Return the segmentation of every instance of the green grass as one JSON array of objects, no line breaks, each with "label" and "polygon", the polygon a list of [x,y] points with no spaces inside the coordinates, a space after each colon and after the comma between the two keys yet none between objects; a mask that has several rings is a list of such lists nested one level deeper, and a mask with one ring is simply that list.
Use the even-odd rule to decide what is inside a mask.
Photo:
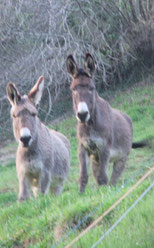
[{"label": "green grass", "polygon": [[[124,183],[138,171],[147,161],[154,156],[154,149],[152,137],[154,136],[154,85],[148,84],[143,86],[139,86],[122,91],[117,90],[113,96],[112,106],[117,108],[129,114],[133,120],[134,132],[134,141],[138,141],[148,138],[153,146],[150,148],[132,150],[128,160],[126,169],[119,181],[117,187],[97,187],[90,168],[90,173],[88,185],[84,194],[78,193],[78,183],[79,171],[77,155],[76,124],[75,118],[69,118],[53,127],[64,134],[69,138],[71,145],[71,168],[70,175],[64,189],[63,193],[57,197],[50,195],[44,196],[40,196],[36,199],[31,199],[21,204],[17,203],[18,185],[15,168],[15,163],[12,162],[4,167],[0,166],[0,247],[5,248],[23,247],[34,248],[38,248],[51,247],[55,241],[59,240],[88,214],[100,205],[97,211],[81,225],[77,231],[71,233],[64,241],[59,243],[57,247],[63,247],[67,244],[107,209],[137,181],[148,169],[154,165],[154,161],[149,164],[137,177],[128,183],[125,187],[121,187]],[[154,231],[154,227],[153,222],[154,218],[153,207],[154,203],[153,192],[153,188],[150,191],[112,232],[102,241],[98,247],[113,248],[136,248],[152,248],[154,243],[153,235]],[[124,200],[112,211],[93,229],[80,239],[72,248],[90,248],[117,219],[124,213],[153,181],[154,172],[132,193]],[[112,165],[108,173],[111,174]]]}]

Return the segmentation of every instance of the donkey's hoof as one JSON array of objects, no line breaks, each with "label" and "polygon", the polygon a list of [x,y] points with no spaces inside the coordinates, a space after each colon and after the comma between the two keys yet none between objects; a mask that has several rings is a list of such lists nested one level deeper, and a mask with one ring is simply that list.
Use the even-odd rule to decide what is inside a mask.
[{"label": "donkey's hoof", "polygon": [[25,201],[29,199],[31,197],[29,196],[19,196],[17,201],[20,203]]},{"label": "donkey's hoof", "polygon": [[25,201],[26,199],[22,197],[18,198],[18,201],[16,202],[20,203]]},{"label": "donkey's hoof", "polygon": [[85,192],[85,188],[81,188],[83,187],[79,188],[79,193],[84,193]]},{"label": "donkey's hoof", "polygon": [[98,177],[97,179],[97,183],[99,186],[103,185],[107,185],[108,184],[108,180],[109,179],[105,178]]}]

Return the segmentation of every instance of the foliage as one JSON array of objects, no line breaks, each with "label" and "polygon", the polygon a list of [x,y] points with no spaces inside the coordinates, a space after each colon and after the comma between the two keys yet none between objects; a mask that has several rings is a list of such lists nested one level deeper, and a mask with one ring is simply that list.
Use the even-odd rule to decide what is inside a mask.
[{"label": "foliage", "polygon": [[131,81],[137,74],[141,75],[141,72],[149,71],[153,64],[153,59],[154,49],[153,42],[154,36],[153,23],[154,13],[153,0],[134,1],[130,0],[97,0],[93,1],[85,0],[78,1],[78,0],[67,1],[45,0],[35,1],[28,0],[24,1],[20,0],[12,1],[1,0],[0,7],[0,29],[1,33],[0,42],[0,54],[1,58],[0,73],[1,88],[0,95],[0,133],[1,139],[7,138],[11,136],[12,130],[10,129],[9,106],[6,96],[5,88],[8,81],[12,81],[16,83],[19,89],[23,94],[27,93],[41,73],[45,76],[46,88],[40,111],[40,115],[42,119],[48,120],[52,114],[53,104],[63,91],[61,99],[69,94],[68,85],[68,77],[65,64],[67,54],[72,53],[81,61],[86,52],[91,52],[94,57],[97,64],[96,82],[100,87],[110,85],[114,86],[118,82]]}]

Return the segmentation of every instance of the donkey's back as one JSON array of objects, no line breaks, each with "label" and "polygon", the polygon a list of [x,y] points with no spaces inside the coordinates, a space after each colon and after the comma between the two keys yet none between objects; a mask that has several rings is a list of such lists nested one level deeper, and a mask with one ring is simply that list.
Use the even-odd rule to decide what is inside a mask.
[{"label": "donkey's back", "polygon": [[112,134],[113,138],[112,145],[113,154],[111,157],[111,158],[115,156],[115,160],[117,156],[121,154],[121,158],[127,158],[127,157],[130,152],[132,146],[133,132],[132,122],[129,116],[119,110],[112,108],[111,107],[112,117]]},{"label": "donkey's back", "polygon": [[52,137],[53,143],[53,166],[52,170],[53,180],[54,182],[56,177],[58,180],[62,180],[62,183],[64,183],[66,178],[67,178],[69,172],[70,162],[70,144],[67,138],[62,134],[56,131],[52,130],[50,132]]},{"label": "donkey's back", "polygon": [[54,130],[50,130],[51,134],[59,138],[65,145],[65,146],[67,149],[70,155],[70,143],[68,139],[65,137],[67,136],[65,136],[61,133]]}]

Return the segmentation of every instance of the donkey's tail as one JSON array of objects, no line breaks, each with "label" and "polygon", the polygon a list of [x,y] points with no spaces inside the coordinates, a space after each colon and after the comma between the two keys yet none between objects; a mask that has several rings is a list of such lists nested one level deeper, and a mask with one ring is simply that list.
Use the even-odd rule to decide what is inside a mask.
[{"label": "donkey's tail", "polygon": [[133,142],[132,144],[132,148],[136,149],[137,148],[142,148],[146,146],[150,146],[149,145],[147,141],[141,141],[139,142]]}]

